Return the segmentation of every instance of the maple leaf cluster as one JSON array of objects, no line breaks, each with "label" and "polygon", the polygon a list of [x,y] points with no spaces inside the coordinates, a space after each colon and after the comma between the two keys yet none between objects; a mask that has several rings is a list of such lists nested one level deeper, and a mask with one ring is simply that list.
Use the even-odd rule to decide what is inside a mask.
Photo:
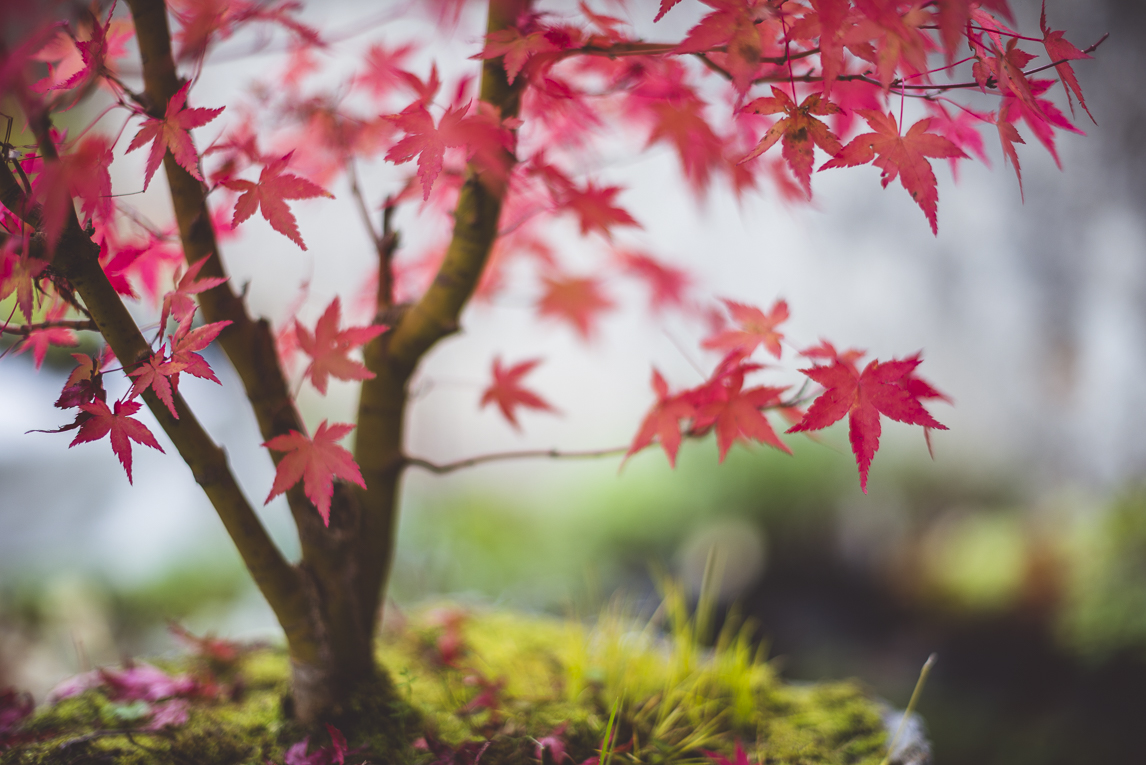
[{"label": "maple leaf cluster", "polygon": [[673,466],[684,437],[700,437],[714,429],[721,461],[735,442],[760,442],[790,454],[790,448],[778,437],[765,413],[775,410],[791,422],[787,434],[820,430],[848,416],[850,440],[859,471],[861,488],[865,493],[869,468],[878,447],[881,433],[880,416],[930,429],[947,429],[922,408],[921,399],[951,400],[914,374],[921,360],[918,354],[907,359],[884,362],[873,360],[860,372],[856,364],[866,353],[855,349],[839,352],[827,341],[799,353],[815,364],[798,371],[823,388],[804,412],[801,397],[782,399],[787,387],[744,387],[745,375],[765,369],[764,365],[747,361],[761,347],[777,360],[782,357],[784,336],[777,328],[789,318],[788,303],[779,299],[767,313],[756,307],[726,300],[725,304],[737,327],[717,332],[702,343],[704,347],[728,352],[705,383],[673,394],[659,371],[653,371],[652,384],[657,400],[644,419],[626,454],[630,456],[657,441]]},{"label": "maple leaf cluster", "polygon": [[[109,404],[102,380],[113,359],[80,354],[56,406],[75,411],[73,445],[107,438],[131,481],[131,443],[162,447],[137,417],[141,397],[175,420],[184,415],[178,389],[181,374],[219,382],[202,353],[229,326],[226,320],[194,326],[198,302],[228,291],[218,244],[246,235],[256,214],[299,249],[309,249],[292,205],[332,199],[334,183],[347,185],[380,260],[364,281],[370,299],[346,303],[350,314],[373,317],[359,326],[343,326],[341,297],[332,298],[312,329],[295,318],[306,298],[276,330],[284,369],[291,349],[310,359],[300,378],[325,395],[330,378],[358,382],[375,376],[353,353],[387,333],[387,323],[427,290],[448,249],[439,240],[424,248],[398,249],[392,215],[419,216],[429,230],[450,231],[462,189],[476,183],[498,201],[497,237],[475,292],[484,304],[527,291],[535,315],[593,343],[608,313],[617,308],[621,279],[642,284],[654,321],[673,312],[698,325],[727,323],[719,306],[699,293],[697,277],[641,244],[642,222],[625,206],[626,187],[594,170],[606,154],[664,147],[676,156],[684,183],[700,198],[720,182],[740,195],[769,182],[784,199],[811,199],[816,172],[872,164],[885,188],[898,179],[938,235],[938,182],[933,161],[985,158],[983,133],[996,136],[1022,187],[1018,147],[1031,134],[1057,159],[1057,132],[1081,132],[1048,95],[1061,82],[1072,118],[1075,100],[1090,115],[1073,63],[1090,57],[1051,25],[1044,5],[1037,38],[1017,32],[1006,0],[702,0],[703,16],[677,41],[642,40],[627,23],[582,1],[576,13],[529,11],[464,50],[469,59],[503,71],[515,105],[509,113],[481,100],[473,74],[444,78],[425,43],[384,38],[370,45],[338,88],[318,78],[333,41],[300,19],[294,0],[178,0],[169,4],[180,83],[164,104],[137,93],[122,65],[134,32],[125,10],[96,3],[59,22],[44,8],[3,7],[0,18],[21,40],[0,55],[0,91],[24,117],[15,144],[5,139],[3,162],[15,185],[0,212],[0,300],[12,298],[12,310],[0,328],[40,365],[52,346],[76,345],[78,332],[100,329],[54,262],[69,221],[98,247],[98,264],[118,296],[148,302],[158,313],[157,335],[140,358],[119,359],[131,388]],[[780,359],[788,305],[779,301],[768,311],[725,300],[734,327],[712,330],[702,346],[722,356],[705,382],[678,392],[654,369],[655,404],[638,428],[629,455],[658,442],[673,464],[683,439],[714,433],[721,461],[736,442],[760,442],[788,452],[769,419],[774,411],[791,420],[790,433],[814,431],[846,418],[863,488],[879,443],[881,416],[933,430],[942,428],[920,402],[945,397],[916,375],[920,356],[858,365],[863,354],[820,345],[802,352],[813,364],[800,372],[821,389],[804,412],[805,397],[786,386],[752,385],[748,379],[766,370],[754,354]],[[335,480],[366,486],[351,453],[338,444],[355,426],[323,422],[312,435],[295,428],[265,440],[278,465],[268,500],[298,485],[328,523]],[[286,35],[291,51],[283,76],[250,89],[245,101],[224,106],[198,104],[197,74],[220,42],[255,28]],[[122,192],[148,190],[160,165],[197,183],[209,204],[191,227],[150,221]],[[477,406],[493,405],[515,429],[520,411],[559,411],[524,382],[541,358],[504,365],[498,355]],[[52,118],[98,90],[111,105],[91,124],[73,134],[52,126]],[[145,147],[142,176],[132,189],[113,188],[111,164]],[[596,258],[590,266],[569,267],[564,246],[570,225],[589,242]],[[181,241],[209,231],[207,256],[185,254]],[[957,100],[971,90],[994,98],[991,110]],[[662,0],[654,20],[679,12],[680,0]],[[375,178],[394,182],[380,194]],[[214,139],[198,150],[205,129]]]}]

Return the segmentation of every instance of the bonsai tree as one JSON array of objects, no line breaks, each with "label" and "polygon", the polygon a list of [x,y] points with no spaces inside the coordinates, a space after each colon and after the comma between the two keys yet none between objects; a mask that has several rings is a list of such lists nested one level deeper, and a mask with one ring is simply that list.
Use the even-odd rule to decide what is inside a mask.
[{"label": "bonsai tree", "polygon": [[[557,11],[523,0],[489,0],[485,38],[440,50],[389,37],[386,28],[342,87],[309,94],[301,85],[331,41],[296,17],[299,3],[284,0],[126,0],[127,10],[111,5],[4,4],[0,80],[8,127],[0,173],[0,298],[14,297],[2,331],[40,364],[50,345],[75,345],[78,333],[95,333],[104,352],[80,355],[56,403],[75,417],[61,428],[73,445],[107,439],[131,481],[133,444],[164,449],[138,415],[144,404],[206,494],[285,633],[292,665],[294,710],[304,723],[329,718],[345,699],[381,676],[372,648],[394,552],[402,475],[411,467],[441,472],[534,452],[496,453],[443,465],[410,456],[404,449],[411,377],[440,340],[459,330],[468,303],[499,293],[509,266],[533,275],[540,294],[535,309],[589,338],[610,302],[603,285],[616,278],[634,278],[649,286],[651,311],[672,310],[712,326],[704,345],[720,357],[704,384],[678,391],[653,370],[653,402],[624,454],[659,445],[672,464],[682,440],[715,434],[721,460],[734,443],[755,441],[789,452],[775,429],[785,417],[789,434],[819,430],[846,417],[862,490],[879,443],[882,418],[942,430],[922,402],[945,396],[918,376],[919,355],[883,361],[826,342],[800,351],[804,388],[749,383],[767,357],[792,359],[781,343],[789,306],[697,301],[689,295],[689,274],[634,246],[614,244],[614,233],[640,224],[620,203],[621,190],[584,172],[586,154],[600,137],[621,132],[677,153],[684,192],[700,195],[719,182],[747,195],[766,182],[788,199],[810,199],[813,173],[872,163],[911,195],[933,233],[939,231],[935,161],[984,157],[984,136],[996,136],[1022,184],[1016,146],[1032,135],[1054,153],[1056,130],[1078,131],[1047,96],[1058,78],[1070,108],[1087,108],[1071,62],[1089,57],[1041,18],[1038,34],[1017,32],[1006,0],[706,0],[697,21],[681,39],[643,39],[596,1]],[[295,200],[330,198],[358,207],[374,250],[368,319],[347,321],[355,287],[329,303],[314,326],[294,320],[275,327],[249,310],[243,289],[228,279],[226,239],[241,233],[257,213],[282,235],[282,248],[308,247],[290,207]],[[179,391],[189,376],[219,381],[200,352],[215,342],[237,372],[277,474],[265,500],[285,493],[301,543],[301,559],[291,563],[272,541],[227,460]],[[194,85],[216,43],[253,24],[274,27],[290,41],[290,66],[280,89],[255,89],[242,104],[200,104]],[[514,427],[520,410],[553,408],[526,380],[538,359],[497,359],[480,405],[494,404]],[[305,425],[294,396],[303,381],[325,394],[330,377],[359,383],[357,422]],[[590,276],[570,271],[547,226],[561,216],[574,220],[601,258]],[[170,191],[174,225],[148,222],[120,193],[157,185],[160,167]],[[401,251],[396,212],[412,225],[452,221],[446,246],[413,253]],[[387,161],[409,172],[377,199],[364,193],[358,172]],[[143,175],[127,189],[112,188],[108,165],[135,151],[147,152]],[[414,5],[448,31],[465,9],[459,0]],[[413,65],[430,54],[458,56],[465,75],[444,81],[436,65]],[[72,109],[86,99],[103,108],[89,125],[77,127]],[[122,396],[108,398],[107,376],[126,375]],[[691,11],[663,0],[653,20]],[[276,253],[262,252],[259,261],[271,270]],[[141,68],[126,63],[137,47]]]}]

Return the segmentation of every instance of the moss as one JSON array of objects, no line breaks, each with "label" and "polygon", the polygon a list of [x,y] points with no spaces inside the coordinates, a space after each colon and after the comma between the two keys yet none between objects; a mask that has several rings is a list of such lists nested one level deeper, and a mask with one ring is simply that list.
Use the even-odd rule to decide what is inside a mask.
[{"label": "moss", "polygon": [[[557,735],[576,764],[598,753],[611,709],[619,709],[614,765],[706,762],[709,750],[730,755],[740,742],[758,763],[878,764],[886,741],[877,706],[856,683],[793,686],[782,683],[742,632],[730,627],[718,638],[716,651],[702,648],[702,628],[675,606],[671,592],[663,610],[668,624],[637,624],[619,607],[604,615],[593,630],[571,622],[501,613],[435,612],[379,642],[378,656],[390,675],[347,702],[336,724],[357,751],[351,760],[422,765],[456,752],[455,762],[470,763],[480,753],[482,765],[537,765],[538,739]],[[4,765],[76,765],[80,763],[233,765],[283,762],[284,752],[308,733],[283,716],[289,666],[282,650],[258,649],[245,654],[233,672],[236,692],[226,699],[193,702],[186,725],[152,732],[122,730],[140,725],[123,706],[112,703],[98,689],[42,709],[21,729],[22,742],[0,755]],[[311,751],[331,744],[326,733],[311,731]],[[168,670],[202,669],[189,660]],[[443,637],[455,640],[447,653]]]}]

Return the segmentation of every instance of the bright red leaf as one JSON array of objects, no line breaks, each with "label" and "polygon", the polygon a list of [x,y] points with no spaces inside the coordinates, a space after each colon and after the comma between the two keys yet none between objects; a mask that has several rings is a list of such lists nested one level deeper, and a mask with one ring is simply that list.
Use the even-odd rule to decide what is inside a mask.
[{"label": "bright red leaf", "polygon": [[616,253],[619,263],[626,272],[644,282],[650,290],[649,303],[652,311],[657,312],[670,307],[684,307],[686,294],[691,282],[690,276],[685,270],[664,264],[650,254],[631,250],[623,250]]},{"label": "bright red leaf", "polygon": [[356,82],[367,87],[375,98],[380,98],[388,94],[397,87],[407,82],[403,75],[408,75],[403,66],[404,60],[416,50],[412,43],[393,48],[377,42],[368,49],[364,61],[367,70],[356,78]]},{"label": "bright red leaf", "polygon": [[210,257],[205,256],[188,267],[184,274],[179,268],[174,275],[175,288],[163,296],[159,326],[161,330],[166,327],[166,323],[169,316],[180,322],[196,310],[196,304],[192,296],[225,283],[228,277],[210,277],[198,278],[199,272]]},{"label": "bright red leaf", "polygon": [[655,122],[647,140],[648,146],[660,141],[668,143],[676,150],[685,177],[693,188],[699,191],[706,190],[712,171],[724,164],[724,142],[714,131],[704,116],[704,104],[698,99],[691,98],[677,101],[659,100],[648,105],[648,112]]},{"label": "bright red leaf", "polygon": [[[572,47],[573,41],[561,35],[554,35],[551,30],[544,28],[530,30],[538,24],[527,24],[525,32],[515,27],[497,31],[489,34],[482,52],[473,58],[486,59],[502,57],[508,83],[512,85],[517,76],[530,60],[549,54],[557,53],[568,47]],[[534,72],[534,67],[529,68]]]},{"label": "bright red leaf", "polygon": [[228,320],[211,323],[192,329],[193,312],[181,321],[176,331],[171,337],[171,351],[169,365],[173,372],[186,372],[194,376],[221,384],[204,358],[195,352],[204,349],[232,322]]},{"label": "bright red leaf", "polygon": [[[678,54],[707,52],[719,48],[724,48],[723,63],[739,93],[743,93],[749,88],[753,77],[760,64],[762,45],[760,23],[766,16],[765,3],[759,3],[752,0],[701,0],[715,10],[705,16],[688,33],[686,37],[673,51]],[[668,9],[662,5],[662,13]]]},{"label": "bright red leaf", "polygon": [[79,426],[79,430],[69,447],[82,443],[98,440],[109,434],[113,451],[119,459],[125,470],[130,484],[132,481],[132,457],[130,440],[161,451],[164,451],[147,427],[131,417],[142,407],[138,401],[116,402],[112,411],[103,400],[95,399],[79,407],[91,416]]},{"label": "bright red leaf", "polygon": [[509,145],[508,132],[490,116],[479,112],[472,116],[466,116],[468,104],[449,109],[435,126],[432,116],[423,102],[415,102],[399,114],[387,117],[393,124],[408,134],[388,150],[385,158],[398,165],[417,157],[418,175],[423,187],[423,198],[428,199],[433,185],[442,168],[445,149],[449,147],[464,147],[469,158],[492,179],[504,178],[507,168],[504,154]]},{"label": "bright red leaf", "polygon": [[613,200],[623,189],[617,186],[599,187],[589,180],[583,189],[571,184],[560,192],[554,200],[558,209],[568,210],[576,214],[579,219],[581,233],[584,235],[594,230],[600,231],[606,238],[611,239],[611,227],[619,225],[640,225],[627,211],[613,204]]},{"label": "bright red leaf", "polygon": [[520,362],[508,368],[503,368],[500,357],[495,357],[491,368],[493,381],[483,392],[480,403],[482,408],[491,403],[496,404],[503,415],[514,428],[521,429],[516,417],[516,411],[518,407],[543,411],[558,412],[555,408],[535,393],[521,386],[520,380],[542,362],[539,358]]},{"label": "bright red leaf", "polygon": [[304,374],[321,394],[326,394],[329,375],[345,381],[372,379],[375,375],[362,364],[349,358],[348,352],[368,342],[389,329],[384,324],[340,329],[340,298],[336,295],[316,324],[313,333],[295,321],[295,330],[300,348],[313,359]]},{"label": "bright red leaf", "polygon": [[335,198],[331,194],[313,182],[292,174],[283,172],[289,163],[293,151],[263,167],[258,183],[236,179],[224,181],[222,185],[233,190],[243,192],[236,202],[231,226],[234,227],[251,217],[258,209],[273,228],[286,236],[300,246],[303,251],[307,248],[300,235],[295,218],[285,201],[320,197]]},{"label": "bright red leaf", "polygon": [[735,441],[747,442],[753,440],[764,443],[790,454],[790,448],[779,439],[761,409],[778,406],[784,387],[759,387],[743,390],[744,375],[757,365],[737,365],[726,371],[720,369],[708,383],[693,391],[693,399],[696,405],[696,413],[693,419],[693,430],[701,434],[711,427],[715,428],[721,463]]},{"label": "bright red leaf", "polygon": [[203,180],[198,167],[198,157],[188,131],[193,128],[203,126],[217,117],[225,107],[215,109],[203,108],[186,109],[185,104],[191,83],[187,82],[172,96],[167,105],[164,119],[148,117],[129,145],[128,153],[148,143],[152,143],[145,170],[144,190],[148,185],[168,149],[178,164],[197,180]]},{"label": "bright red leaf", "polygon": [[782,88],[772,86],[773,96],[755,99],[744,107],[746,111],[764,115],[782,113],[788,115],[775,123],[761,139],[757,146],[739,161],[743,163],[761,155],[782,138],[782,153],[793,173],[800,182],[807,196],[811,196],[810,179],[814,162],[813,147],[817,146],[834,157],[842,148],[838,138],[826,124],[815,117],[838,113],[839,108],[816,93],[807,96],[798,107]]},{"label": "bright red leaf", "polygon": [[626,459],[649,445],[656,439],[664,450],[671,466],[675,467],[675,461],[682,439],[680,421],[692,418],[697,410],[686,394],[670,395],[667,384],[658,371],[653,369],[652,384],[658,400],[646,415],[626,455]]},{"label": "bright red leaf", "polygon": [[878,449],[881,432],[880,414],[897,421],[937,429],[946,430],[919,402],[920,397],[938,397],[943,396],[913,375],[914,371],[921,361],[917,355],[906,359],[887,362],[870,361],[861,374],[853,367],[838,361],[830,365],[816,366],[800,371],[825,388],[809,408],[801,422],[789,429],[789,433],[817,430],[827,427],[847,415],[849,419],[849,437],[859,470],[861,489],[866,493],[867,476],[873,457]]},{"label": "bright red leaf", "polygon": [[356,426],[349,424],[336,424],[328,426],[325,420],[319,425],[313,439],[295,430],[271,439],[262,445],[272,450],[286,453],[277,466],[275,479],[265,503],[288,490],[302,479],[306,496],[315,505],[325,524],[329,525],[330,509],[334,478],[340,478],[349,481],[365,489],[366,485],[350,452],[337,444]]},{"label": "bright red leaf", "polygon": [[946,137],[927,132],[931,119],[925,118],[913,124],[905,136],[901,135],[894,114],[860,109],[859,114],[878,132],[861,134],[848,143],[833,159],[819,169],[854,166],[871,162],[882,170],[881,182],[884,188],[897,177],[923,211],[931,225],[933,233],[937,234],[937,182],[927,157],[944,158],[967,156]]},{"label": "bright red leaf", "polygon": [[1072,60],[1086,59],[1093,58],[1084,53],[1064,38],[1064,31],[1051,31],[1047,25],[1045,4],[1044,0],[1040,18],[1040,28],[1044,36],[1044,46],[1051,61],[1056,63],[1055,67],[1067,93],[1067,99],[1073,115],[1073,104],[1071,100],[1071,92],[1077,97],[1081,106],[1094,121],[1093,116],[1086,105],[1082,91],[1072,67],[1068,62]]},{"label": "bright red leaf", "polygon": [[134,384],[129,394],[130,398],[135,398],[150,388],[167,408],[175,419],[180,419],[173,402],[173,394],[177,389],[179,369],[180,365],[169,363],[162,350],[158,353],[154,353],[137,367],[126,374],[134,378]]},{"label": "bright red leaf", "polygon": [[726,352],[735,351],[745,356],[751,355],[759,345],[763,345],[768,352],[779,359],[782,351],[780,343],[785,335],[776,331],[778,325],[789,319],[789,309],[785,300],[777,300],[767,314],[758,308],[728,300],[723,300],[733,319],[740,325],[740,329],[726,329],[703,341],[703,347],[719,350]]},{"label": "bright red leaf", "polygon": [[602,292],[602,281],[591,277],[543,277],[544,293],[536,305],[541,316],[550,316],[570,323],[581,337],[587,340],[591,338],[595,331],[597,318],[603,312],[613,307],[614,303]]}]

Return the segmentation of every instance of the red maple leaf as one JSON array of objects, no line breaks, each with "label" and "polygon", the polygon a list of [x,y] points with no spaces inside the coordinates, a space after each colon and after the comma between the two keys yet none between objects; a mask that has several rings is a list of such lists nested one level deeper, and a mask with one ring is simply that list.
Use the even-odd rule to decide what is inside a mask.
[{"label": "red maple leaf", "polygon": [[84,23],[78,33],[60,31],[50,43],[35,54],[34,58],[48,63],[49,75],[31,86],[32,91],[41,93],[50,90],[67,90],[89,82],[91,78],[107,72],[110,68],[107,62],[123,56],[126,51],[126,44],[134,35],[129,22],[111,19],[117,3],[113,2],[102,25],[95,14],[96,8],[94,3],[89,11],[90,31]]},{"label": "red maple leaf", "polygon": [[[48,327],[29,332],[27,336],[20,342],[17,355],[32,351],[35,369],[40,369],[50,346],[75,346],[79,344],[76,334],[71,329],[56,327]],[[65,319],[69,308],[68,304],[61,300],[51,307],[44,315],[43,322],[48,323]]]},{"label": "red maple leaf", "polygon": [[623,189],[617,186],[599,187],[589,180],[584,188],[578,188],[571,183],[556,194],[555,199],[556,208],[573,212],[578,216],[582,235],[598,229],[606,238],[611,239],[611,227],[617,225],[641,226],[627,211],[613,204],[613,199]]},{"label": "red maple leaf", "polygon": [[793,173],[800,182],[807,196],[811,196],[810,179],[814,162],[813,147],[817,145],[830,155],[834,156],[842,150],[839,140],[826,124],[812,115],[821,116],[838,113],[839,107],[823,99],[820,93],[814,93],[806,97],[799,106],[780,88],[773,86],[773,96],[755,99],[744,107],[746,111],[764,115],[784,112],[788,115],[775,123],[761,139],[757,146],[740,160],[741,164],[760,155],[782,138],[782,153]]},{"label": "red maple leaf", "polygon": [[288,490],[303,479],[305,494],[316,507],[325,524],[329,526],[330,506],[333,491],[333,479],[340,478],[352,482],[365,489],[366,485],[350,452],[338,445],[338,441],[356,427],[350,424],[336,424],[328,426],[325,419],[319,426],[313,438],[294,430],[271,439],[262,445],[272,450],[287,453],[278,464],[273,485],[265,503]]},{"label": "red maple leaf", "polygon": [[113,412],[103,400],[95,399],[89,402],[80,404],[80,408],[91,416],[80,425],[79,430],[69,447],[82,443],[98,440],[109,434],[113,451],[119,459],[125,470],[130,484],[132,481],[132,457],[130,441],[134,441],[160,451],[164,451],[147,427],[130,416],[140,410],[141,404],[135,401],[116,401]]},{"label": "red maple leaf", "polygon": [[1025,144],[1016,127],[1004,118],[1001,112],[996,119],[996,123],[1004,156],[1005,162],[1010,161],[1013,165],[1019,182],[1021,197],[1025,199],[1022,184],[1021,168],[1018,155],[1014,145],[1016,143]]},{"label": "red maple leaf", "polygon": [[656,100],[647,107],[654,120],[653,128],[647,140],[647,146],[660,141],[670,143],[676,151],[685,177],[693,188],[699,191],[706,190],[712,170],[723,165],[724,157],[724,142],[714,131],[703,114],[704,103],[697,98],[667,101]]},{"label": "red maple leaf", "polygon": [[722,362],[711,380],[688,393],[696,408],[691,430],[698,435],[715,426],[721,463],[734,442],[754,440],[765,443],[790,454],[791,450],[778,438],[761,409],[779,405],[779,395],[787,388],[759,387],[743,390],[744,374],[760,367],[753,364],[746,365],[738,362],[739,355],[733,352]]},{"label": "red maple leaf", "polygon": [[525,34],[515,26],[488,34],[483,50],[473,58],[488,59],[503,57],[503,64],[508,83],[512,84],[527,62],[536,57],[559,52],[563,49],[551,39],[544,29],[529,32]]},{"label": "red maple leaf", "polygon": [[1047,119],[1032,89],[1032,83],[1027,78],[1023,69],[1035,56],[1017,47],[1018,39],[1013,37],[1008,40],[1004,51],[996,50],[996,55],[992,62],[994,72],[998,82],[998,89],[1003,94],[1018,98],[1027,108],[1041,119]]},{"label": "red maple leaf", "polygon": [[130,398],[135,398],[149,388],[153,390],[162,403],[166,405],[169,411],[176,420],[180,418],[174,406],[173,397],[174,390],[177,389],[178,372],[174,365],[169,364],[162,350],[158,353],[154,353],[137,367],[126,374],[136,379],[129,394]]},{"label": "red maple leaf", "polygon": [[921,73],[927,71],[927,50],[934,44],[919,27],[932,23],[932,15],[918,6],[903,12],[897,0],[855,0],[855,7],[872,23],[870,28],[858,24],[855,30],[867,38],[869,29],[874,29],[874,56],[868,59],[877,65],[879,77],[885,89],[889,87],[897,70],[904,71],[910,74]]},{"label": "red maple leaf", "polygon": [[898,176],[901,183],[924,212],[934,232],[937,236],[937,181],[927,157],[944,158],[967,156],[946,137],[927,132],[931,119],[926,117],[913,124],[906,135],[901,135],[893,114],[870,110],[858,111],[876,132],[861,134],[848,143],[834,158],[819,169],[854,166],[871,162],[882,170],[881,181],[884,188]]},{"label": "red maple leaf", "polygon": [[364,60],[366,71],[356,77],[356,83],[366,86],[375,98],[382,98],[398,86],[407,82],[405,75],[410,75],[402,68],[403,60],[415,52],[415,46],[411,44],[390,48],[380,43],[376,43],[368,50]]},{"label": "red maple leaf", "polygon": [[285,201],[289,199],[305,199],[319,197],[335,198],[334,196],[313,182],[292,174],[283,172],[291,159],[292,152],[263,166],[258,183],[240,179],[226,180],[222,185],[233,190],[243,192],[236,202],[231,226],[234,227],[251,217],[257,209],[273,228],[297,243],[304,252],[307,248],[300,235],[295,218]]},{"label": "red maple leaf", "polygon": [[667,12],[682,0],[661,0],[660,6],[658,12],[654,18],[654,22],[659,21]]},{"label": "red maple leaf", "polygon": [[649,300],[650,308],[655,312],[671,307],[682,307],[685,303],[685,294],[689,287],[691,280],[690,275],[685,270],[664,264],[650,254],[631,250],[623,250],[616,253],[620,265],[631,275],[645,282],[650,291]]},{"label": "red maple leaf", "polygon": [[449,109],[442,117],[436,126],[424,103],[419,101],[412,104],[400,113],[386,118],[408,134],[392,146],[384,158],[398,165],[417,157],[418,175],[422,183],[424,199],[428,199],[433,183],[441,172],[445,149],[449,147],[465,147],[469,158],[491,177],[503,178],[507,169],[505,151],[509,145],[508,131],[492,117],[481,112],[473,116],[466,116],[469,103]]},{"label": "red maple leaf", "polygon": [[172,97],[167,104],[164,119],[148,117],[130,143],[127,152],[131,152],[151,141],[152,145],[146,165],[144,191],[168,150],[180,166],[196,179],[202,181],[202,176],[198,168],[198,158],[188,130],[204,125],[216,118],[225,107],[215,109],[203,108],[185,109],[190,82],[186,82]]},{"label": "red maple leaf", "polygon": [[521,407],[543,411],[558,412],[555,408],[535,393],[521,386],[519,381],[541,363],[541,359],[532,359],[520,362],[507,369],[502,367],[500,357],[495,357],[492,363],[492,372],[493,380],[489,387],[483,392],[480,403],[481,409],[491,403],[495,403],[503,415],[514,428],[521,429],[516,417],[516,408]]},{"label": "red maple leaf", "polygon": [[53,249],[67,217],[74,209],[73,196],[81,198],[83,215],[96,217],[103,221],[110,218],[113,208],[111,197],[111,182],[108,167],[112,159],[111,143],[104,135],[93,133],[86,136],[70,151],[61,154],[58,159],[45,161],[37,178],[36,191],[43,205],[43,220],[42,229],[48,241],[49,249]]},{"label": "red maple leaf", "polygon": [[740,325],[740,329],[726,329],[703,341],[702,347],[726,351],[734,351],[746,357],[752,354],[759,345],[763,345],[768,352],[779,359],[782,351],[780,343],[784,336],[774,328],[789,319],[789,309],[785,300],[777,300],[767,314],[755,307],[724,299],[724,303],[735,321]]},{"label": "red maple leaf", "polygon": [[680,420],[692,418],[697,412],[687,393],[676,395],[670,395],[667,384],[658,371],[653,369],[652,384],[658,400],[646,415],[626,455],[626,459],[651,444],[654,438],[659,442],[669,460],[671,466],[675,467],[675,461],[682,439]]},{"label": "red maple leaf", "polygon": [[165,328],[169,316],[180,322],[197,309],[193,296],[227,282],[227,277],[206,277],[199,280],[198,275],[210,256],[205,256],[188,267],[185,273],[178,268],[173,277],[175,288],[163,295],[161,314],[159,325],[161,329]]},{"label": "red maple leaf", "polygon": [[35,298],[35,281],[49,264],[44,261],[27,254],[28,248],[24,247],[22,252],[17,253],[17,246],[20,242],[19,237],[12,236],[0,245],[0,301],[12,294],[16,293],[16,304],[28,322],[32,322]]},{"label": "red maple leaf", "polygon": [[[677,54],[710,52],[717,48],[724,49],[724,67],[732,76],[733,83],[738,92],[743,93],[750,87],[753,75],[759,67],[762,46],[760,25],[761,15],[767,12],[766,3],[759,3],[748,0],[701,0],[715,10],[702,18],[688,33],[686,37],[674,50]],[[662,14],[668,9],[662,4]]]},{"label": "red maple leaf", "polygon": [[614,303],[602,292],[600,280],[590,277],[581,278],[573,277],[543,277],[545,291],[537,303],[538,312],[544,316],[551,316],[569,322],[583,339],[589,340],[595,332],[596,320],[600,313],[613,307]]},{"label": "red maple leaf", "polygon": [[886,362],[870,361],[860,374],[856,368],[838,361],[830,365],[819,365],[799,370],[826,389],[812,404],[802,420],[786,432],[791,433],[823,429],[845,417],[849,416],[849,437],[859,470],[861,489],[866,493],[867,476],[873,457],[878,449],[881,432],[880,414],[897,421],[936,429],[947,430],[918,402],[921,397],[943,397],[936,390],[912,375],[921,361],[918,355],[905,359]]},{"label": "red maple leaf", "polygon": [[255,21],[278,24],[292,34],[295,42],[303,47],[316,47],[324,44],[316,31],[290,15],[301,10],[301,4],[295,0],[279,0],[275,2],[265,2],[261,0],[173,0],[170,11],[182,28],[174,37],[179,44],[177,59],[182,62],[202,58],[213,41],[227,39],[242,25]]},{"label": "red maple leaf", "polygon": [[1093,116],[1086,105],[1078,80],[1069,62],[1070,60],[1087,59],[1093,58],[1084,53],[1064,38],[1064,31],[1051,31],[1046,22],[1045,0],[1044,0],[1040,20],[1040,28],[1044,36],[1043,43],[1048,55],[1052,62],[1056,62],[1056,69],[1067,93],[1068,103],[1073,114],[1073,103],[1071,99],[1071,91],[1078,99],[1080,104],[1094,122]]},{"label": "red maple leaf", "polygon": [[[850,0],[812,0],[814,12],[805,17],[801,22],[810,25],[808,39],[819,38],[820,56],[823,72],[825,96],[831,92],[838,76],[844,70],[846,37],[849,27],[845,23],[851,10]],[[799,35],[793,28],[793,36]]]},{"label": "red maple leaf", "polygon": [[375,375],[362,364],[349,358],[347,354],[351,350],[368,342],[389,329],[384,325],[374,325],[348,328],[340,330],[340,298],[336,296],[316,323],[313,334],[295,320],[295,330],[300,348],[313,359],[304,374],[321,394],[325,394],[329,375],[345,381],[372,379]]},{"label": "red maple leaf", "polygon": [[221,384],[208,364],[196,351],[203,350],[232,322],[228,320],[206,324],[191,330],[194,316],[193,312],[184,318],[171,338],[172,345],[170,359],[167,363],[172,372],[186,372],[194,376]]},{"label": "red maple leaf", "polygon": [[822,360],[836,364],[843,364],[858,374],[856,362],[866,354],[866,350],[854,349],[849,349],[839,352],[831,342],[821,339],[820,344],[801,351],[801,355],[816,360]]},{"label": "red maple leaf", "polygon": [[1034,112],[1020,99],[1009,93],[1004,97],[999,109],[999,119],[1014,123],[1021,117],[1035,136],[1047,149],[1056,163],[1061,168],[1061,162],[1055,143],[1055,128],[1066,130],[1081,135],[1086,134],[1073,125],[1052,101],[1039,98],[1054,84],[1055,80],[1034,79],[1029,81],[1032,95],[1040,108],[1038,113]]}]

